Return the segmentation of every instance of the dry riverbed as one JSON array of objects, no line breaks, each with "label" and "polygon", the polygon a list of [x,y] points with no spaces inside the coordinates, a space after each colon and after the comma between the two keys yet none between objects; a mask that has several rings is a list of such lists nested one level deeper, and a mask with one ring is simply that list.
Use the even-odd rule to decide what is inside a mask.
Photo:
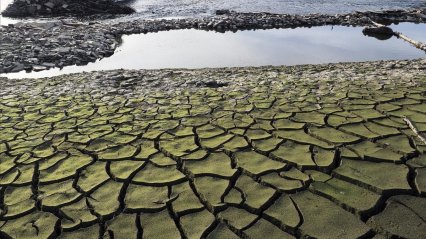
[{"label": "dry riverbed", "polygon": [[387,237],[422,238],[426,232],[426,145],[424,140],[426,129],[426,60],[419,60],[274,67],[185,70],[119,70],[66,75],[42,79],[0,79],[0,238],[155,238],[159,235],[166,238],[259,238],[268,233],[268,238],[323,237],[332,238]]}]

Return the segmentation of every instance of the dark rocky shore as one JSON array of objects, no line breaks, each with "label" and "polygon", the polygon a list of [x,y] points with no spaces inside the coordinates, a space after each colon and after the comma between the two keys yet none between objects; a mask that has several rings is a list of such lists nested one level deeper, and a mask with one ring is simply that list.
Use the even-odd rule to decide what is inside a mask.
[{"label": "dark rocky shore", "polygon": [[360,26],[366,26],[370,24],[371,20],[382,23],[398,23],[403,22],[426,23],[426,8],[410,10],[397,10],[378,12],[357,12],[349,14],[335,15],[325,15],[315,14],[302,16],[298,15],[259,13],[241,13],[225,11],[218,11],[215,17],[162,20],[138,20],[111,24],[110,22],[80,22],[72,20],[59,20],[46,23],[21,23],[0,28],[0,73],[16,72],[24,70],[29,71],[33,70],[38,71],[56,67],[94,62],[98,59],[112,55],[117,47],[122,35],[156,32],[160,31],[184,29],[196,29],[221,32],[228,31],[235,31],[251,29],[264,29],[306,27],[329,25]]},{"label": "dark rocky shore", "polygon": [[36,17],[41,16],[45,17],[56,16],[82,16],[98,14],[129,14],[134,13],[134,10],[130,7],[118,4],[111,0],[36,0],[15,0],[3,13],[4,16],[9,17]]}]

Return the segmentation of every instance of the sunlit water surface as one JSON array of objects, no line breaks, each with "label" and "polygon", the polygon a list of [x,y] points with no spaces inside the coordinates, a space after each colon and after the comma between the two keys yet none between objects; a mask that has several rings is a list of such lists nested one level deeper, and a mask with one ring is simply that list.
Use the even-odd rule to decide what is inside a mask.
[{"label": "sunlit water surface", "polygon": [[[46,71],[26,73],[22,72],[3,75],[11,78],[32,77],[42,77],[99,70],[128,69],[195,68],[234,67],[252,66],[309,64],[364,61],[381,60],[410,59],[426,57],[426,53],[395,37],[386,40],[377,40],[376,38],[364,36],[361,27],[337,27],[325,26],[323,27],[245,31],[220,33],[195,30],[179,30],[154,33],[124,36],[122,44],[112,56],[84,66],[71,66],[60,69],[53,69]],[[426,41],[426,24],[413,24],[405,23],[391,27],[417,40]]]}]

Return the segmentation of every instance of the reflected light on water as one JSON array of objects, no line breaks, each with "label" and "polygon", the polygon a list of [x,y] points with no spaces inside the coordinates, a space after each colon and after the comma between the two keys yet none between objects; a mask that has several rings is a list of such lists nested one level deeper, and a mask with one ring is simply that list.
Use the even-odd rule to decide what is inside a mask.
[{"label": "reflected light on water", "polygon": [[[383,60],[412,59],[425,57],[425,52],[417,49],[400,39],[393,37],[389,40],[381,41],[374,38],[363,36],[361,27],[335,27],[325,26],[323,27],[288,29],[280,29],[218,33],[195,30],[182,30],[126,36],[123,37],[123,43],[111,57],[83,66],[72,66],[61,69],[53,69],[46,71],[27,73],[23,72],[7,74],[7,77],[19,78],[24,77],[42,77],[96,70],[131,69],[191,68],[260,66],[269,65],[290,65]],[[422,32],[426,34],[426,24],[401,24],[398,28],[407,35],[423,39],[426,35],[420,36]]]}]

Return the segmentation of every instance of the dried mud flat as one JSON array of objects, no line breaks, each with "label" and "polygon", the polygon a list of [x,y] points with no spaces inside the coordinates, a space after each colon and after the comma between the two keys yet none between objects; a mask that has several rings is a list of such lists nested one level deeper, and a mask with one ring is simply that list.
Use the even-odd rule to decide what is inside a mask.
[{"label": "dried mud flat", "polygon": [[426,60],[417,60],[278,67],[184,70],[130,71],[123,70],[77,74],[37,80],[24,79],[18,80],[0,79],[0,238],[262,238],[266,234],[271,238],[315,237],[320,238],[384,238],[388,237],[421,238],[426,234],[426,145],[422,138],[426,130]]}]

